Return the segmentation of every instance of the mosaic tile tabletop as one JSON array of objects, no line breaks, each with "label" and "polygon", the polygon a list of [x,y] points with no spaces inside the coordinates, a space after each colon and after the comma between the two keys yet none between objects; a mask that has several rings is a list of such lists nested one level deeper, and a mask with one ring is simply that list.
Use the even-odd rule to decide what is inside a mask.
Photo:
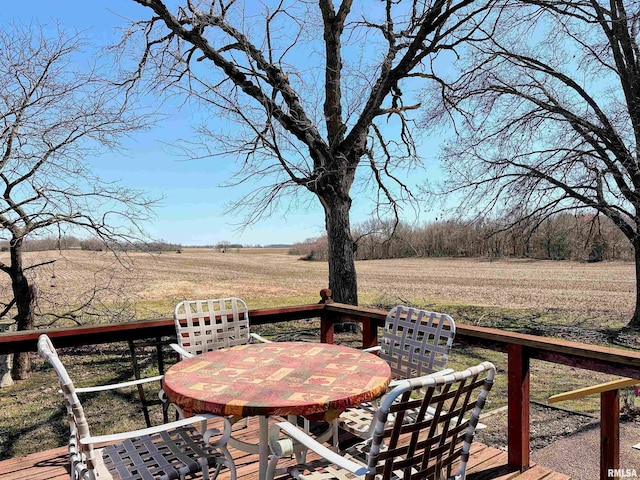
[{"label": "mosaic tile tabletop", "polygon": [[391,373],[388,364],[376,355],[341,345],[294,342],[274,342],[250,344],[209,352],[180,362],[168,369],[164,377],[163,386],[169,400],[179,405],[188,413],[200,413],[207,412],[222,415],[252,416],[257,415],[301,415],[313,420],[332,420],[346,409],[377,397],[386,392]]}]

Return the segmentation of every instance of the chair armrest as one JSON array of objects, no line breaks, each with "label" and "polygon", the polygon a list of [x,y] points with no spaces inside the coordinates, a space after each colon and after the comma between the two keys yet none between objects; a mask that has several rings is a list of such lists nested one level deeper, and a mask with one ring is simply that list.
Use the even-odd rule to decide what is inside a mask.
[{"label": "chair armrest", "polygon": [[[108,443],[125,440],[131,438],[140,437],[174,429],[201,422],[214,418],[219,418],[224,421],[225,425],[223,435],[224,442],[219,441],[215,443],[223,444],[227,441],[231,431],[231,427],[228,419],[224,417],[220,417],[212,414],[203,414],[148,428],[106,435],[84,437],[80,439],[80,443],[84,445],[93,444]],[[216,429],[208,429],[203,435],[206,441],[212,434],[220,432]]]},{"label": "chair armrest", "polygon": [[258,334],[254,333],[250,333],[250,337],[259,341],[259,342],[266,343],[272,343],[272,341],[267,339],[263,337]]},{"label": "chair armrest", "polygon": [[381,350],[381,346],[379,345],[378,345],[364,349],[362,349],[362,351],[371,353],[376,352]]},{"label": "chair armrest", "polygon": [[[369,471],[366,466],[348,459],[324,446],[289,422],[280,422],[271,426],[269,430],[269,444],[272,454],[277,457],[293,454],[293,444],[292,439],[339,467],[349,471],[356,475],[366,475]],[[290,438],[279,439],[279,431],[286,433]]]},{"label": "chair armrest", "polygon": [[182,359],[188,358],[192,358],[194,355],[190,353],[183,348],[177,344],[171,342],[170,347],[174,350],[180,355]]},{"label": "chair armrest", "polygon": [[441,376],[448,375],[455,372],[455,370],[451,368],[447,368],[442,370],[441,370],[428,375],[429,376]]},{"label": "chair armrest", "polygon": [[89,387],[84,387],[76,388],[75,391],[77,393],[88,393],[111,390],[121,388],[133,386],[155,381],[161,381],[164,375],[160,375],[152,377],[114,384],[105,385]]}]

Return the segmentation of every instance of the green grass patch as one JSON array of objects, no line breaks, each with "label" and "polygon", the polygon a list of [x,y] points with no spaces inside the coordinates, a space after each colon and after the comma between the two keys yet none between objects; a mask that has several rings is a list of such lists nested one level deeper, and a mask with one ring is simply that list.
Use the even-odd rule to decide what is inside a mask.
[{"label": "green grass patch", "polygon": [[[312,304],[319,302],[319,296],[309,295],[291,295],[286,297],[243,296],[242,298],[247,304],[249,309],[274,308],[286,306]],[[140,320],[152,318],[172,318],[174,309],[176,304],[185,299],[175,298],[174,299],[147,301],[138,302],[136,306],[136,319]]]}]

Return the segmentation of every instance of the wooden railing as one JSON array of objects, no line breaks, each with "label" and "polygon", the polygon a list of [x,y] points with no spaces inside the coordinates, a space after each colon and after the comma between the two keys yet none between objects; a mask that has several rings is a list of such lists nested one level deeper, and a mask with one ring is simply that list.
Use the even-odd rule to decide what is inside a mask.
[{"label": "wooden railing", "polygon": [[[173,319],[157,319],[136,321],[124,324],[104,324],[88,326],[46,329],[46,333],[53,339],[55,346],[59,348],[147,339],[162,337],[175,337],[175,327]],[[250,310],[249,314],[252,325],[275,323],[292,320],[306,319],[323,316],[324,304],[312,304],[265,309]],[[0,334],[0,355],[19,352],[37,351],[37,340],[42,330],[26,331]]]},{"label": "wooden railing", "polygon": [[[530,464],[529,426],[530,384],[530,360],[535,359],[610,374],[640,379],[640,352],[584,344],[475,326],[457,324],[456,342],[508,353],[508,460],[510,466],[521,471],[528,469]],[[346,321],[362,323],[362,339],[363,347],[375,345],[378,339],[378,328],[384,326],[386,311],[333,303],[323,290],[323,300],[317,304],[253,310],[249,312],[252,325],[267,324],[299,319],[320,318],[321,342],[333,343],[335,324]],[[163,337],[176,335],[172,319],[131,322],[127,324],[113,324],[84,327],[51,329],[46,331],[57,347],[65,347]],[[619,390],[601,393],[601,426],[600,479],[609,478],[608,469],[619,469]],[[0,354],[36,350],[37,338],[43,331],[30,331],[0,334]]]}]

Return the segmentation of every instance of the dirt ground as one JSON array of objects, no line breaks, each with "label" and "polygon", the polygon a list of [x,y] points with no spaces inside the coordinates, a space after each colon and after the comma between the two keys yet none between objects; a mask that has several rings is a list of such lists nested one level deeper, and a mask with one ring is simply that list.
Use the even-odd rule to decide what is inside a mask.
[{"label": "dirt ground", "polygon": [[[599,480],[599,453],[600,449],[599,426],[597,422],[589,428],[574,435],[562,438],[542,449],[532,453],[532,461],[558,472],[566,474],[577,480]],[[630,422],[620,424],[620,469],[634,469],[637,475],[640,475],[640,450],[632,447],[640,442],[640,422]]]},{"label": "dirt ground", "polygon": [[[588,324],[593,317],[626,319],[633,313],[635,293],[635,277],[632,262],[583,263],[554,261],[429,258],[405,258],[356,262],[360,303],[366,305],[377,303],[411,303],[456,305],[516,309],[541,309],[552,312],[572,311],[580,314],[579,321]],[[240,249],[241,253],[220,253],[212,249],[185,249],[179,254],[171,252],[160,254],[130,253],[123,261],[124,267],[103,252],[68,251],[31,252],[26,255],[25,264],[43,263],[55,261],[38,270],[36,281],[43,295],[55,293],[57,299],[68,295],[72,298],[92,286],[95,279],[114,278],[128,279],[126,296],[137,304],[155,308],[158,317],[170,316],[177,300],[187,298],[214,298],[232,295],[244,298],[254,308],[319,301],[319,290],[327,286],[327,264],[323,262],[306,262],[286,253],[286,248],[278,253],[255,253],[258,249]],[[115,285],[100,294],[108,300],[112,295],[121,300],[123,293]],[[56,288],[50,287],[50,278],[54,273],[57,279]],[[135,272],[135,278],[128,278],[129,272]],[[0,254],[0,261],[9,254]]]},{"label": "dirt ground", "polygon": [[[599,480],[600,431],[598,418],[540,404],[531,403],[531,460],[554,471],[565,474],[576,480]],[[640,415],[621,418],[620,433],[620,469],[635,469],[640,476],[640,451],[632,446],[640,443]],[[480,420],[488,427],[477,432],[475,439],[506,451],[507,440],[506,427],[506,410],[501,409],[496,413],[490,413]]]}]

